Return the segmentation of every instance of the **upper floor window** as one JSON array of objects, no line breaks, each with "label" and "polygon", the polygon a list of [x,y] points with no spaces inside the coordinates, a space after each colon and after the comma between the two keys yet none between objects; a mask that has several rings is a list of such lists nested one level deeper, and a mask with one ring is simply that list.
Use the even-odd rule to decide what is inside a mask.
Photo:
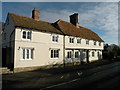
[{"label": "upper floor window", "polygon": [[58,36],[57,35],[53,35],[52,38],[53,43],[54,42],[58,42]]},{"label": "upper floor window", "polygon": [[89,45],[89,40],[86,40],[86,45]]},{"label": "upper floor window", "polygon": [[24,60],[32,60],[33,58],[33,49],[27,48],[22,48],[21,51],[21,59]]},{"label": "upper floor window", "polygon": [[28,40],[32,39],[31,38],[31,31],[23,31],[22,38]]},{"label": "upper floor window", "polygon": [[77,39],[77,43],[80,44],[81,44],[81,39]]},{"label": "upper floor window", "polygon": [[59,58],[59,49],[52,49],[51,52],[51,58]]},{"label": "upper floor window", "polygon": [[99,42],[99,46],[101,46],[101,42]]},{"label": "upper floor window", "polygon": [[94,41],[94,45],[96,45],[96,41]]},{"label": "upper floor window", "polygon": [[74,43],[74,38],[70,37],[69,40],[70,43]]}]

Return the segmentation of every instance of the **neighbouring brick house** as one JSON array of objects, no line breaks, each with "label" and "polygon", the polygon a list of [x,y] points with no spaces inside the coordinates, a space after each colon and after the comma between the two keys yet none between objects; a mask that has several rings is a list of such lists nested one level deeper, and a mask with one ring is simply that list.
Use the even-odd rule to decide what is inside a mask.
[{"label": "neighbouring brick house", "polygon": [[31,67],[42,66],[59,63],[59,64],[75,62],[82,62],[80,61],[90,62],[95,60],[102,59],[102,53],[104,42],[97,34],[89,29],[79,26],[78,19],[78,14],[76,13],[70,16],[70,22],[67,22],[59,19],[59,20],[53,23],[48,22],[40,20],[39,21],[39,16],[40,12],[38,10],[34,9],[32,12],[32,18],[19,15],[12,13],[8,13],[8,15],[4,26],[3,35],[3,40],[2,44],[3,48],[6,48],[6,63],[7,67],[14,69],[19,68]]}]

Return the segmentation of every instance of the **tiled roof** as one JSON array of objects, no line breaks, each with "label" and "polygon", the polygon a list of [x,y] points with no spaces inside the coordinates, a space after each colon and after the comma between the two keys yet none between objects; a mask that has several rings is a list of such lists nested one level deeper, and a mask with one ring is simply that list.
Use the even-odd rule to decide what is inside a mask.
[{"label": "tiled roof", "polygon": [[48,32],[52,32],[60,34],[62,34],[60,31],[51,25],[52,23],[47,22],[39,20],[40,21],[35,20],[32,18],[27,17],[18,15],[13,13],[9,13],[9,14],[12,18],[15,24],[15,26],[20,27],[34,29]]},{"label": "tiled roof", "polygon": [[33,29],[40,30],[48,32],[52,32],[60,34],[64,34],[72,36],[84,38],[89,39],[95,40],[103,42],[103,40],[94,32],[89,29],[85,28],[81,26],[78,27],[80,28],[78,28],[72,24],[62,20],[58,20],[57,22],[53,23],[51,23],[39,20],[39,21],[33,19],[28,17],[18,15],[13,13],[9,13],[9,14],[12,18],[15,24],[15,26],[20,27],[28,28]]},{"label": "tiled roof", "polygon": [[58,28],[59,26],[59,28],[64,34],[74,36],[83,38],[88,39],[97,40],[98,41],[102,41],[103,43],[103,41],[96,33],[89,29],[85,28],[81,26],[78,27],[80,28],[78,28],[71,23],[61,20],[57,20],[59,21],[55,22],[55,26],[56,24]]}]

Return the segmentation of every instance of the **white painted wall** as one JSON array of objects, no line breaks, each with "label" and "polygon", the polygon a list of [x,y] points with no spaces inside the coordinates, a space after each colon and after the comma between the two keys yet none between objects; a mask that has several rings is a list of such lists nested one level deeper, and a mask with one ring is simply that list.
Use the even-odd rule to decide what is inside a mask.
[{"label": "white painted wall", "polygon": [[[89,45],[86,45],[86,40],[88,39],[85,39],[81,38],[81,44],[77,43],[77,38],[79,37],[67,36],[65,38],[65,48],[70,50],[66,50],[65,53],[65,57],[67,57],[67,53],[68,51],[72,51],[74,53],[76,52],[74,51],[79,51],[79,58],[80,56],[79,60],[77,60],[74,58],[75,56],[75,54],[73,55],[73,59],[74,60],[70,59],[65,58],[67,63],[68,61],[72,62],[73,60],[79,61],[86,61],[86,51],[83,50],[86,49],[84,50],[88,49],[90,50],[89,53],[89,60],[90,62],[96,60],[98,60],[97,52],[99,52],[100,56],[99,58],[102,59],[102,51],[104,46],[104,42],[101,42],[101,46],[99,46],[99,41],[96,41],[96,45],[94,45],[94,40],[89,40]],[[69,43],[69,38],[72,37],[74,38],[74,43]],[[95,52],[95,56],[93,58],[92,55],[93,50]]]},{"label": "white painted wall", "polygon": [[[45,33],[38,31],[32,31],[32,39],[30,41],[22,40],[22,30],[24,30],[26,29],[16,28],[15,43],[15,60],[14,64],[15,68],[21,67],[25,67],[38,66],[47,65],[60,62],[61,64],[63,61],[63,37],[62,35],[58,35],[59,37],[58,43],[53,43],[51,39],[51,35],[52,37],[53,33]],[[27,48],[34,48],[33,55],[33,60],[20,60],[20,51],[19,47],[22,48],[22,47]],[[59,58],[57,59],[51,59],[50,56],[50,51],[52,48],[55,49],[60,49],[59,54]]]},{"label": "white painted wall", "polygon": [[[58,35],[59,37],[58,43],[56,43],[52,42],[52,35],[53,35],[55,34],[53,33],[49,33],[43,32],[32,30],[31,29],[32,33],[32,39],[30,41],[26,40],[23,40],[22,37],[22,31],[25,30],[29,30],[27,31],[31,30],[29,29],[16,28],[15,37],[15,49],[14,66],[15,68],[24,67],[38,66],[54,64],[60,62],[58,63],[63,63],[63,35],[56,34],[54,35]],[[90,44],[88,45],[86,45],[86,40],[84,39],[83,38],[81,44],[77,44],[77,40],[75,36],[75,42],[73,44],[69,43],[69,36],[66,36],[65,39],[65,48],[68,49],[66,48],[77,49],[75,48],[80,49],[97,49],[102,50],[103,48],[103,42],[100,47],[98,44],[99,44],[98,41],[96,46],[94,46],[93,40],[90,40]],[[32,56],[34,56],[32,60],[20,60],[20,48],[34,48],[34,52],[33,50],[34,55]],[[59,58],[57,59],[51,59],[50,56],[51,55],[50,52],[51,49],[60,49],[59,54]],[[86,61],[86,52],[84,51],[80,51],[80,60]],[[91,57],[92,54],[90,53],[92,52],[91,50],[89,54],[91,56],[89,57],[90,61],[96,60],[98,59],[97,54],[98,51],[95,51],[95,57]],[[73,55],[73,59],[67,59],[67,52],[72,50],[65,50],[65,60],[68,60],[65,62],[69,61],[72,62],[74,60],[75,62],[74,54]],[[74,53],[77,50],[74,50],[73,52]],[[100,53],[102,52],[100,51],[99,51]]]},{"label": "white painted wall", "polygon": [[68,48],[74,48],[72,49],[76,48],[87,49],[98,49],[103,50],[104,43],[102,42],[101,41],[101,46],[99,46],[99,41],[96,42],[96,45],[94,45],[94,40],[89,40],[89,45],[86,45],[86,40],[88,39],[85,39],[81,38],[81,44],[78,44],[77,42],[77,38],[79,37],[74,37],[74,43],[70,44],[72,43],[69,43],[69,38],[72,36],[66,36],[65,39],[65,47]]}]

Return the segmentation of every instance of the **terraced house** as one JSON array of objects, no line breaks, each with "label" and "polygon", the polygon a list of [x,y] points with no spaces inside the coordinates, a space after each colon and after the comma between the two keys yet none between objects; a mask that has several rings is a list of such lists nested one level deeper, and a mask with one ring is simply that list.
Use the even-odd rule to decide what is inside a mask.
[{"label": "terraced house", "polygon": [[3,41],[2,45],[5,50],[5,54],[4,54],[6,58],[4,59],[7,66],[8,67],[14,69],[19,68],[32,67],[49,65],[58,63],[61,64],[69,63],[74,62],[82,62],[82,61],[86,62],[90,62],[95,60],[102,59],[102,53],[104,42],[97,34],[89,29],[79,26],[78,19],[78,13],[74,13],[74,14],[70,16],[70,22],[67,22],[59,19],[58,21],[52,23],[44,21],[39,20],[40,12],[36,9],[35,8],[32,12],[32,18],[19,15],[12,13],[8,13],[8,15],[4,26],[3,33]]}]

